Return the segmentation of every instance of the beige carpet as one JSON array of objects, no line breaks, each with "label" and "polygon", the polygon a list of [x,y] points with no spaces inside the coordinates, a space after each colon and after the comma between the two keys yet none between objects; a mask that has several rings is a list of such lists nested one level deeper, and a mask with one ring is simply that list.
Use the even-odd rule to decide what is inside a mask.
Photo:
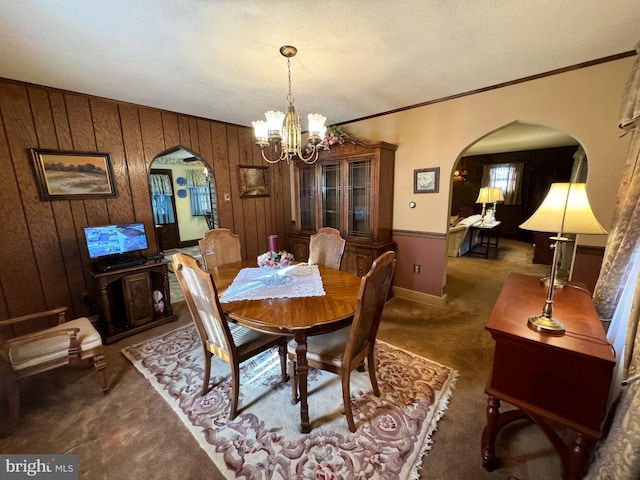
[{"label": "beige carpet", "polygon": [[430,437],[447,406],[458,375],[454,370],[380,341],[376,344],[377,360],[376,370],[381,396],[373,396],[368,372],[354,371],[351,377],[351,393],[356,432],[350,432],[343,414],[341,383],[339,375],[311,369],[309,373],[309,408],[312,430],[309,434],[299,433],[299,404],[291,404],[291,383],[282,381],[277,348],[241,363],[239,413],[235,419],[229,420],[230,373],[228,364],[214,357],[212,364],[211,390],[204,396],[200,396],[203,374],[202,347],[194,327],[188,325],[138,344],[126,347],[122,352],[147,379],[158,393],[170,406],[226,478],[267,479],[333,478],[406,479],[417,478],[422,459],[430,446]]}]

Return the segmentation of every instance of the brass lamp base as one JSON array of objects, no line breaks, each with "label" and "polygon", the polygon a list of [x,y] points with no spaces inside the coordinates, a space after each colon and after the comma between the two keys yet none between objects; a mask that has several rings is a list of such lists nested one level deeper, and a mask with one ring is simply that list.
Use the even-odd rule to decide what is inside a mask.
[{"label": "brass lamp base", "polygon": [[[560,278],[556,277],[553,284],[555,290],[556,289],[561,289],[565,287],[566,281]],[[540,279],[540,283],[546,287],[548,288],[550,282],[550,278],[551,277],[547,276]]]},{"label": "brass lamp base", "polygon": [[565,335],[565,328],[563,324],[557,320],[552,317],[548,317],[543,314],[533,316],[528,318],[528,327],[533,330],[537,332],[542,333],[553,335]]}]

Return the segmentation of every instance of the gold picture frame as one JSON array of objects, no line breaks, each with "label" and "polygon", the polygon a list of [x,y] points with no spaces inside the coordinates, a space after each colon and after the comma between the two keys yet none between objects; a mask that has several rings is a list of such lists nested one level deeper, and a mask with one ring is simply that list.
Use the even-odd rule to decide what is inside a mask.
[{"label": "gold picture frame", "polygon": [[238,168],[240,192],[240,197],[244,198],[265,197],[269,197],[269,184],[268,167],[240,165]]},{"label": "gold picture frame", "polygon": [[117,196],[110,157],[108,153],[67,151],[43,149],[31,149],[31,153],[36,176],[38,189],[41,200],[64,200],[104,198]]},{"label": "gold picture frame", "polygon": [[439,193],[439,185],[440,167],[430,167],[432,168],[414,169],[414,194],[421,193]]}]

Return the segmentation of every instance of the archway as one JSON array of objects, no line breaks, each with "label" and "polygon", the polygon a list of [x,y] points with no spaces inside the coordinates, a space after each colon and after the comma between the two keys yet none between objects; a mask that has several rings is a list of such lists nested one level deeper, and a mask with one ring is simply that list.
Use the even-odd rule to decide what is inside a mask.
[{"label": "archway", "polygon": [[196,245],[206,231],[218,226],[217,198],[213,170],[198,154],[185,147],[178,145],[160,153],[155,157],[150,167],[149,174],[150,193],[159,248],[162,251]]},{"label": "archway", "polygon": [[[455,218],[459,213],[469,218],[467,223],[473,221],[470,215],[480,216],[483,204],[477,203],[480,187],[496,187],[488,183],[487,170],[497,166],[518,164],[522,171],[519,197],[497,205],[496,220],[500,222],[499,234],[502,239],[511,239],[533,245],[534,252],[532,263],[551,265],[552,251],[549,247],[548,234],[528,232],[517,227],[537,209],[552,183],[564,181],[586,181],[587,168],[586,155],[578,140],[571,136],[554,128],[525,122],[516,121],[488,133],[470,145],[460,154],[451,172],[449,244],[448,257],[469,256],[468,250],[476,241],[470,237],[472,228],[462,232],[462,218]],[[574,243],[563,256],[564,275],[569,276],[572,261]],[[492,253],[493,258],[500,258],[498,248],[491,252],[487,248],[486,254]],[[455,238],[458,243],[450,241]]]}]

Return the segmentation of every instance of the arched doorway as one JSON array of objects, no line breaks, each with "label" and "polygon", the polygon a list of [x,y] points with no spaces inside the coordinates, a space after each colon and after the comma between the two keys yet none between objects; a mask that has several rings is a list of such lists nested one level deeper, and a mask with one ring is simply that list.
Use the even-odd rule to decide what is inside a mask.
[{"label": "arched doorway", "polygon": [[178,145],[162,152],[155,157],[150,168],[150,193],[159,248],[162,251],[196,245],[206,231],[218,226],[217,200],[213,170],[198,154],[185,147]]},{"label": "arched doorway", "polygon": [[[461,237],[461,226],[456,226],[460,219],[454,219],[459,212],[465,215],[480,215],[483,206],[478,202],[480,188],[500,186],[488,183],[488,170],[509,165],[518,165],[521,169],[519,195],[497,205],[496,219],[500,221],[500,237],[533,244],[533,263],[547,265],[551,264],[553,252],[549,246],[548,234],[530,232],[519,229],[519,225],[533,214],[544,198],[552,182],[586,181],[587,169],[586,155],[578,140],[563,132],[551,127],[524,122],[515,121],[485,135],[465,149],[460,155],[451,172],[450,220],[449,237],[453,239],[455,233]],[[453,248],[448,251],[449,258],[468,254],[469,237],[460,238],[462,248],[454,252]],[[569,249],[563,256],[564,273],[568,276],[573,256],[573,243],[568,245]],[[470,229],[463,234],[471,235]],[[493,253],[499,258],[497,249]]]}]

